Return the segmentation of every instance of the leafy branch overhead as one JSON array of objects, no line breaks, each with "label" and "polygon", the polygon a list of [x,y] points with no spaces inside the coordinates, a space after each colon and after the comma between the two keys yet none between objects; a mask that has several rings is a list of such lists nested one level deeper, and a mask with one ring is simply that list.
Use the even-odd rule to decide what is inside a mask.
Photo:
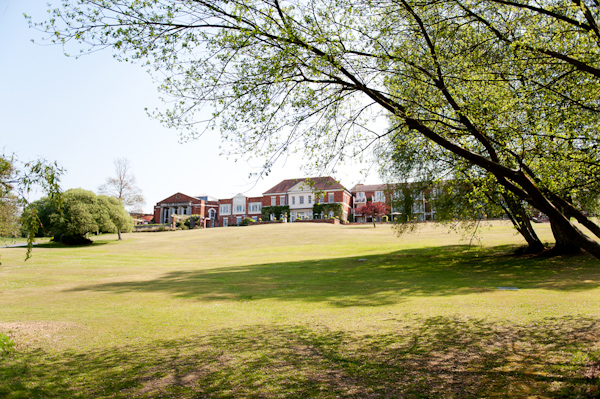
[{"label": "leafy branch overhead", "polygon": [[23,227],[27,236],[27,246],[26,259],[30,258],[35,236],[43,227],[36,211],[28,206],[29,195],[33,189],[40,189],[48,195],[49,200],[57,204],[61,204],[60,178],[65,171],[56,162],[52,163],[42,159],[23,163],[13,156],[0,156],[0,232],[4,236],[17,235],[19,222]]},{"label": "leafy branch overhead", "polygon": [[208,1],[198,0],[106,1],[63,0],[46,21],[34,25],[51,34],[55,42],[84,51],[111,47],[122,60],[144,62],[161,82],[161,90],[175,105],[156,116],[169,126],[181,129],[185,138],[193,138],[219,125],[224,140],[233,144],[239,154],[262,157],[267,172],[282,154],[302,151],[313,166],[332,165],[376,147],[379,154],[390,155],[413,141],[423,148],[432,171],[445,171],[439,165],[448,160],[464,166],[474,178],[490,177],[506,199],[517,201],[516,213],[523,202],[548,216],[562,250],[585,249],[600,259],[600,245],[570,222],[573,217],[600,238],[600,228],[583,214],[584,206],[598,196],[600,159],[598,136],[600,103],[600,37],[597,20],[600,6],[596,2],[555,0],[547,2],[492,0],[382,0],[298,1],[256,0]]}]

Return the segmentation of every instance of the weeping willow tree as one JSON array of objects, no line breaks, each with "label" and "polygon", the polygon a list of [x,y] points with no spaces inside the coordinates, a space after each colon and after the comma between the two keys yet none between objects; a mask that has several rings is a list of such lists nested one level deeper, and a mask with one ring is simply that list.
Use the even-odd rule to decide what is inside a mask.
[{"label": "weeping willow tree", "polygon": [[38,160],[24,163],[19,161],[15,156],[0,156],[0,234],[16,236],[23,230],[27,237],[27,247],[26,260],[30,257],[36,234],[41,226],[37,213],[28,208],[29,203],[28,196],[32,189],[38,188],[47,193],[49,198],[53,201],[60,203],[60,178],[64,171],[57,163],[51,163],[45,160]]}]

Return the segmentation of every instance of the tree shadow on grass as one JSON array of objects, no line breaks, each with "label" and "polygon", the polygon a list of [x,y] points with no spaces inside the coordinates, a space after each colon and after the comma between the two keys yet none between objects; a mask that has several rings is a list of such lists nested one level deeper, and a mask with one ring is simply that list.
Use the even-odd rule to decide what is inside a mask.
[{"label": "tree shadow on grass", "polygon": [[399,323],[396,332],[364,336],[303,326],[259,326],[230,329],[180,340],[163,340],[140,345],[79,352],[48,353],[40,350],[16,353],[0,360],[0,397],[15,398],[49,397],[58,398],[128,398],[132,397],[227,398],[438,398],[525,397],[592,398],[600,395],[600,381],[594,373],[600,373],[600,321],[592,319],[571,317],[548,319],[535,324],[499,326],[481,320],[432,317]]},{"label": "tree shadow on grass", "polygon": [[[66,249],[73,248],[91,248],[106,245],[112,241],[104,240],[100,241],[93,241],[92,243],[83,245],[69,245],[58,242],[46,242],[33,245],[34,251],[37,249],[63,249],[68,248]],[[27,247],[25,243],[25,245],[9,247],[2,247],[2,249],[9,249],[25,251]]]},{"label": "tree shadow on grass", "polygon": [[593,259],[587,255],[565,258],[554,258],[516,257],[508,255],[515,247],[498,247],[491,250],[472,250],[467,246],[448,246],[434,248],[403,250],[386,254],[361,257],[324,259],[307,261],[261,264],[245,266],[220,267],[204,270],[186,270],[170,272],[154,279],[143,281],[129,281],[80,286],[69,291],[106,291],[118,293],[137,292],[165,292],[177,297],[189,298],[201,301],[274,299],[285,301],[325,302],[335,306],[377,306],[398,303],[414,296],[447,296],[491,291],[503,287],[516,287],[520,289],[583,290],[597,288],[600,284],[600,270]]}]

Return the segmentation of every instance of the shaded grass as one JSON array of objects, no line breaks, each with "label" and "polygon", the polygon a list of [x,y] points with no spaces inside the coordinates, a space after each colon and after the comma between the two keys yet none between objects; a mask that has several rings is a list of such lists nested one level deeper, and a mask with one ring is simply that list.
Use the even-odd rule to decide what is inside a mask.
[{"label": "shaded grass", "polygon": [[396,332],[383,334],[357,335],[306,326],[257,326],[241,329],[225,329],[209,335],[199,335],[179,340],[158,340],[149,345],[100,349],[88,352],[48,353],[38,350],[7,359],[0,365],[0,395],[9,398],[54,397],[85,397],[278,398],[284,397],[355,398],[437,397],[452,398],[512,397],[597,397],[600,387],[598,379],[589,377],[591,371],[600,364],[600,322],[585,318],[551,318],[536,323],[501,328],[481,320],[438,317],[397,322]]},{"label": "shaded grass", "polygon": [[[387,227],[310,225],[275,225],[126,236],[126,241],[118,244],[105,235],[94,246],[73,248],[54,244],[37,247],[32,260],[22,263],[23,249],[2,249],[3,266],[0,270],[0,329],[16,343],[16,353],[0,358],[0,397],[17,398],[46,397],[107,397],[262,398],[335,397],[360,398],[599,397],[600,357],[600,271],[597,260],[585,255],[555,258],[517,257],[510,255],[520,242],[505,224],[496,223],[481,238],[486,247],[465,246],[460,237],[429,225],[419,233],[397,239]],[[548,226],[538,226],[541,237],[548,236]],[[505,286],[520,288],[516,291],[497,290]]]}]

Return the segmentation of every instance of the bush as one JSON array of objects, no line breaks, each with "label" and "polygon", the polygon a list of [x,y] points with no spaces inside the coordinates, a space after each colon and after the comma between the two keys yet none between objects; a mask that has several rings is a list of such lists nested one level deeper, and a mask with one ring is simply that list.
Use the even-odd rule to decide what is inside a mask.
[{"label": "bush", "polygon": [[243,220],[240,225],[242,226],[246,226],[251,224],[254,223],[254,220],[250,218],[247,218],[243,219]]}]

